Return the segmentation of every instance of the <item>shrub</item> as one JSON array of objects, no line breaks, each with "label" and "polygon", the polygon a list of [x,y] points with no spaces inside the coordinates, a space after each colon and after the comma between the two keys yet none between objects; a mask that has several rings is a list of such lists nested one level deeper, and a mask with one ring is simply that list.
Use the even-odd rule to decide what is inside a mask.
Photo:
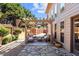
[{"label": "shrub", "polygon": [[16,40],[15,39],[15,35],[12,35],[12,41]]},{"label": "shrub", "polygon": [[3,37],[2,44],[3,45],[9,43],[18,39],[18,35],[13,35],[9,34],[9,35]]},{"label": "shrub", "polygon": [[2,26],[0,26],[0,36],[7,36],[5,35],[9,34],[9,29],[6,28]]},{"label": "shrub", "polygon": [[14,32],[15,36],[16,35],[20,34],[22,30],[20,29],[15,29]]},{"label": "shrub", "polygon": [[12,41],[12,35],[10,34],[8,35],[3,37],[2,44],[6,44]]},{"label": "shrub", "polygon": [[12,41],[14,41],[18,39],[18,35],[12,35]]},{"label": "shrub", "polygon": [[15,40],[19,39],[18,38],[18,35],[15,35]]}]

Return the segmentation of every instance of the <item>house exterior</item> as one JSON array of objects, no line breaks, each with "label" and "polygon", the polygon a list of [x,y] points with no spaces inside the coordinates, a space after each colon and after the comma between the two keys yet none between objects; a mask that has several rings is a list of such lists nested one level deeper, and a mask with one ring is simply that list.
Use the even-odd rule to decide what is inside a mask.
[{"label": "house exterior", "polygon": [[70,52],[74,52],[79,51],[78,46],[79,48],[79,40],[78,42],[79,38],[79,4],[77,3],[48,3],[47,10],[46,8],[46,13],[48,16],[48,20],[52,19],[50,20],[52,20],[52,32],[50,32],[51,30],[48,31],[51,33],[53,33],[53,36],[52,37],[57,41],[61,43],[66,50]]}]

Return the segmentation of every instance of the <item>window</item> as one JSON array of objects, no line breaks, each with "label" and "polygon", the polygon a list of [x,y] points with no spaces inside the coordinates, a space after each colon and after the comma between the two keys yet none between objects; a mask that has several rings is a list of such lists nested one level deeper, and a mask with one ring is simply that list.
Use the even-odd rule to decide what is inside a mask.
[{"label": "window", "polygon": [[57,15],[57,4],[55,4],[55,12]]},{"label": "window", "polygon": [[61,3],[60,8],[62,9],[65,5],[65,3]]},{"label": "window", "polygon": [[66,3],[61,3],[60,6],[60,11],[62,12],[64,10],[65,4]]},{"label": "window", "polygon": [[57,4],[55,4],[55,18],[57,15]]},{"label": "window", "polygon": [[56,29],[57,25],[55,23],[55,34],[54,36],[55,40],[57,36],[56,32]]},{"label": "window", "polygon": [[64,22],[65,21],[61,22],[60,27],[60,40],[63,44],[64,42]]},{"label": "window", "polygon": [[51,18],[51,11],[49,11],[49,15],[48,18]]},{"label": "window", "polygon": [[54,9],[53,11],[52,9],[51,14],[52,19],[54,19],[55,18],[54,13]]},{"label": "window", "polygon": [[60,23],[62,24],[59,26],[61,26],[61,30],[65,29],[64,28],[64,21]]},{"label": "window", "polygon": [[52,15],[55,20],[55,13],[53,9],[52,13],[54,13]]}]

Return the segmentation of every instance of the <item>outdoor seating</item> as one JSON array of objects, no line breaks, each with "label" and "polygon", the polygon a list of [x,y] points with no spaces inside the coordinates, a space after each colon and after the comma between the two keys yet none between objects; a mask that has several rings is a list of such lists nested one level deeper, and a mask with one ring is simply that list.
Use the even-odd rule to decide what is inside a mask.
[{"label": "outdoor seating", "polygon": [[28,38],[28,42],[33,42],[34,40],[32,35],[29,35]]},{"label": "outdoor seating", "polygon": [[40,33],[42,34],[34,35],[33,38],[35,41],[40,41],[47,42],[49,38],[49,36],[44,33]]}]

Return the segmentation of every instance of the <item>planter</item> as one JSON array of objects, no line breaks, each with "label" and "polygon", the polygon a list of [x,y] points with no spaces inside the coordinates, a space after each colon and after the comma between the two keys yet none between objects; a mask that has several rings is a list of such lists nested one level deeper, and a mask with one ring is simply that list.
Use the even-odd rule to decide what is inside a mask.
[{"label": "planter", "polygon": [[62,44],[58,43],[55,43],[55,46],[58,48],[62,48]]}]

